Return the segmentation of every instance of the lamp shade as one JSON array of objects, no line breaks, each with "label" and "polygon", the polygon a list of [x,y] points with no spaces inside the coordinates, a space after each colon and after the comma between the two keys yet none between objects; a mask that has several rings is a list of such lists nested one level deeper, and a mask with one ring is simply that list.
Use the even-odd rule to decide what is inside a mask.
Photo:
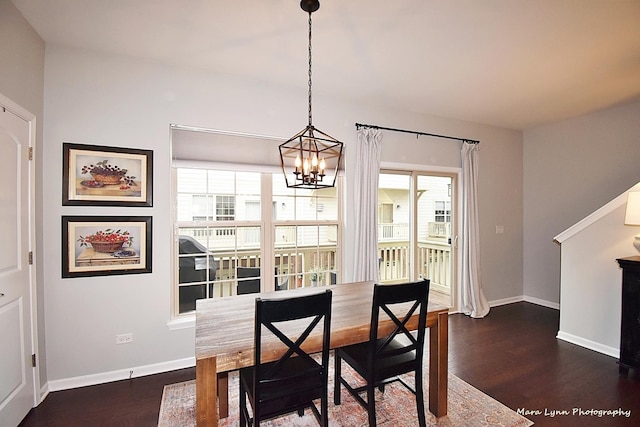
[{"label": "lamp shade", "polygon": [[629,192],[628,196],[625,219],[625,225],[640,225],[640,191],[635,191],[633,192]]}]

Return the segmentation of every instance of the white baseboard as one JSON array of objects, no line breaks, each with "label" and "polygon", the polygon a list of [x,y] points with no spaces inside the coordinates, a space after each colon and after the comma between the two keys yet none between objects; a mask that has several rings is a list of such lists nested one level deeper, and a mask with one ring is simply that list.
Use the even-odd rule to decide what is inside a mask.
[{"label": "white baseboard", "polygon": [[533,297],[528,296],[524,295],[524,301],[543,306],[557,310],[561,309],[560,308],[560,304],[558,303],[553,302]]},{"label": "white baseboard", "polygon": [[50,391],[57,391],[99,384],[160,373],[195,366],[195,357],[192,357],[183,359],[142,366],[119,370],[106,372],[84,376],[70,378],[50,381],[45,386]]},{"label": "white baseboard", "polygon": [[514,303],[521,302],[524,300],[522,296],[516,296],[518,297],[513,297],[501,299],[497,300],[489,301],[489,306],[491,307],[495,307]]},{"label": "white baseboard", "polygon": [[560,331],[559,331],[556,338],[585,348],[610,356],[618,359],[620,354],[620,349],[604,345],[587,339]]},{"label": "white baseboard", "polygon": [[496,300],[489,301],[490,307],[494,307],[504,305],[520,302],[527,302],[553,309],[559,310],[560,308],[559,304],[553,302],[532,297],[524,295]]}]

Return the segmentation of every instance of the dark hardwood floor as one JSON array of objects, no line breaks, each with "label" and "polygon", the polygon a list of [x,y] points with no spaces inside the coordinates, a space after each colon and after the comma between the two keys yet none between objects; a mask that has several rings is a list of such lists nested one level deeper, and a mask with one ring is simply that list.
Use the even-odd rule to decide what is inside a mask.
[{"label": "dark hardwood floor", "polygon": [[[449,371],[460,378],[513,409],[530,411],[527,417],[540,426],[640,426],[640,379],[620,377],[615,359],[556,339],[559,321],[558,311],[526,303],[517,303],[493,308],[485,319],[474,319],[458,314],[450,316],[449,331]],[[25,427],[42,426],[52,427],[93,426],[156,426],[162,392],[164,385],[195,378],[195,370],[191,368],[182,370],[96,386],[50,393],[43,403],[31,411],[20,425]],[[597,415],[588,411],[619,410],[630,411],[630,416]],[[570,415],[551,416],[551,411],[568,411]],[[574,409],[583,411],[583,415],[573,414]],[[530,415],[540,410],[540,415]]]},{"label": "dark hardwood floor", "polygon": [[[462,315],[450,315],[449,371],[514,410],[542,411],[541,415],[525,415],[539,426],[640,426],[640,379],[618,376],[617,359],[556,339],[559,323],[559,311],[523,302],[492,308],[490,313],[485,319],[471,319]],[[581,411],[600,410],[618,410],[630,411],[630,417],[621,416],[573,415],[574,408]],[[551,416],[552,411],[569,411],[570,415]]]}]

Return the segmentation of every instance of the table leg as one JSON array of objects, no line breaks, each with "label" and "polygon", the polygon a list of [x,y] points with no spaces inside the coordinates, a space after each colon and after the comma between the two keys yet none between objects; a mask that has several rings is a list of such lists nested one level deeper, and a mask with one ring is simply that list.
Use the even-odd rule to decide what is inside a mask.
[{"label": "table leg", "polygon": [[217,389],[219,409],[219,418],[224,418],[228,417],[229,410],[228,377],[228,372],[223,372],[217,374],[218,384]]},{"label": "table leg", "polygon": [[217,385],[217,377],[216,372],[217,368],[216,357],[209,357],[211,358],[199,359],[196,360],[196,423],[198,427],[217,427],[218,423],[218,419],[216,407]]},{"label": "table leg", "polygon": [[447,414],[448,371],[448,312],[443,312],[438,315],[437,324],[433,327],[429,328],[430,341],[429,352],[429,410],[437,417],[441,417]]}]

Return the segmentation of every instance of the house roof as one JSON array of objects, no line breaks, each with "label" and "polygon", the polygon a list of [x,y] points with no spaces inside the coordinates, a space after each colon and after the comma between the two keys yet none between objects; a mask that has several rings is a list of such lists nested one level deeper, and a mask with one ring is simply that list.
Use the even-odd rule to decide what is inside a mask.
[{"label": "house roof", "polygon": [[[320,9],[313,14],[313,92],[320,96],[342,97],[350,101],[517,129],[524,129],[640,99],[640,0],[404,0],[382,1],[360,0],[323,0]],[[12,0],[47,44],[56,44],[132,56],[205,69],[299,89],[306,98],[307,76],[307,17],[295,0],[138,0],[134,1],[74,0]]]}]

